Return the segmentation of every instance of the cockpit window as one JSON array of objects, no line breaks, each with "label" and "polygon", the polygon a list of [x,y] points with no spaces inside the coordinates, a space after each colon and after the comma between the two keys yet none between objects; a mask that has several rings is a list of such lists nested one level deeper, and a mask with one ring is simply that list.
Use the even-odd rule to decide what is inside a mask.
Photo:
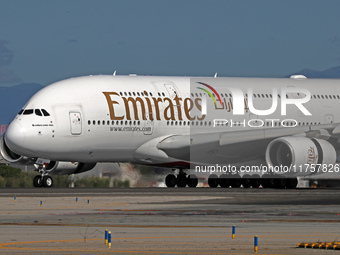
[{"label": "cockpit window", "polygon": [[45,109],[41,109],[42,112],[44,116],[50,116],[50,115]]},{"label": "cockpit window", "polygon": [[35,110],[31,109],[21,109],[19,113],[17,114],[20,115],[30,115],[34,113],[35,115],[40,116],[50,116],[50,114],[44,109],[33,109]]},{"label": "cockpit window", "polygon": [[35,114],[39,116],[42,116],[42,114],[40,110],[41,109],[35,109]]},{"label": "cockpit window", "polygon": [[28,115],[33,114],[33,109],[26,109],[25,111],[24,109],[23,115]]}]

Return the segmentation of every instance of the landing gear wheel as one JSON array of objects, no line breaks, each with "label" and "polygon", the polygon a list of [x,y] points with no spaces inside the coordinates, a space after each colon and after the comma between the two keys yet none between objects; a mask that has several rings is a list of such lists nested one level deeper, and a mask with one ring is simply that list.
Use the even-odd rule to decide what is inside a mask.
[{"label": "landing gear wheel", "polygon": [[189,175],[187,178],[187,185],[190,187],[196,187],[198,183],[198,179],[196,175]]},{"label": "landing gear wheel", "polygon": [[236,174],[237,175],[232,175],[231,182],[231,186],[234,188],[239,188],[242,183],[242,179],[241,179],[240,175]]},{"label": "landing gear wheel", "polygon": [[287,183],[287,179],[285,178],[275,178],[273,179],[274,187],[274,188],[283,189],[285,188]]},{"label": "landing gear wheel", "polygon": [[298,183],[298,182],[297,178],[289,178],[287,179],[286,188],[289,189],[295,189]]},{"label": "landing gear wheel", "polygon": [[166,176],[165,183],[167,187],[175,187],[177,183],[177,180],[175,175],[171,174],[170,174]]},{"label": "landing gear wheel", "polygon": [[38,175],[34,177],[33,182],[34,187],[42,187],[43,186],[42,183],[42,177],[39,175]]},{"label": "landing gear wheel", "polygon": [[266,174],[262,176],[261,180],[261,184],[263,188],[274,188],[274,185],[272,176],[271,176],[267,174]]},{"label": "landing gear wheel", "polygon": [[185,187],[187,184],[187,179],[185,175],[186,174],[181,174],[177,176],[177,186],[180,187]]},{"label": "landing gear wheel", "polygon": [[220,175],[219,180],[219,185],[223,188],[228,188],[231,184],[229,175],[225,174],[221,174],[223,175]]},{"label": "landing gear wheel", "polygon": [[251,176],[249,175],[244,175],[242,178],[242,184],[244,188],[250,188],[251,184],[251,178],[250,180]]},{"label": "landing gear wheel", "polygon": [[215,188],[217,187],[219,183],[219,179],[217,175],[215,174],[211,174],[208,179],[208,184],[211,188]]},{"label": "landing gear wheel", "polygon": [[43,186],[48,188],[53,186],[53,180],[51,176],[44,176],[42,179],[42,184]]},{"label": "landing gear wheel", "polygon": [[250,179],[250,186],[252,186],[252,188],[258,188],[260,185],[260,176],[255,174],[256,175],[252,175]]}]

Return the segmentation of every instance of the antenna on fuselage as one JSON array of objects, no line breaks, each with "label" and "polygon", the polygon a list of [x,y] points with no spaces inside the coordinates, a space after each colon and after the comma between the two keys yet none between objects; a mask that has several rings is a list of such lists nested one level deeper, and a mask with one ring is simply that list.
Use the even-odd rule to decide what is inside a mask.
[{"label": "antenna on fuselage", "polygon": [[116,69],[113,74],[113,76],[116,76]]},{"label": "antenna on fuselage", "polygon": [[214,78],[217,78],[217,71],[214,76]]}]

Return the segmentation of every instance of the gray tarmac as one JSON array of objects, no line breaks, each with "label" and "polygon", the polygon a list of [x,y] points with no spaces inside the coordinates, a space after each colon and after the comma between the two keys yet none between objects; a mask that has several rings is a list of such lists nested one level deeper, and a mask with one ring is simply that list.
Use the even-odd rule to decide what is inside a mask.
[{"label": "gray tarmac", "polygon": [[[173,188],[87,189],[42,189],[0,189],[0,254],[156,254],[254,254],[254,236],[257,235],[259,241],[258,254],[339,254],[340,250],[297,248],[299,242],[340,241],[340,189],[306,189],[284,190],[269,189]],[[111,248],[105,245],[104,240],[105,229],[111,230],[112,240]],[[235,240],[232,239],[232,225],[236,227]]]}]

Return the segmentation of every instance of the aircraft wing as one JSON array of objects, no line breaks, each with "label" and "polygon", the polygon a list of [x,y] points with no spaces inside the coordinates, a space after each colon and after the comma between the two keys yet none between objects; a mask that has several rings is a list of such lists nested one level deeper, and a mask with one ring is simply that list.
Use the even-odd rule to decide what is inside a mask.
[{"label": "aircraft wing", "polygon": [[[291,149],[296,151],[300,149],[295,147],[300,145],[306,149],[308,154],[309,142],[313,139],[322,140],[332,142],[334,147],[340,147],[336,144],[340,134],[340,125],[334,123],[324,125],[310,126],[286,127],[227,132],[203,133],[180,135],[175,135],[164,138],[156,145],[158,150],[160,150],[170,157],[186,161],[204,164],[231,164],[238,163],[260,159],[264,161],[266,150],[269,144],[276,139],[280,138],[293,137],[289,140],[298,140],[291,145]],[[321,147],[323,147],[323,142],[321,141]],[[304,146],[304,141],[307,144]]]}]

